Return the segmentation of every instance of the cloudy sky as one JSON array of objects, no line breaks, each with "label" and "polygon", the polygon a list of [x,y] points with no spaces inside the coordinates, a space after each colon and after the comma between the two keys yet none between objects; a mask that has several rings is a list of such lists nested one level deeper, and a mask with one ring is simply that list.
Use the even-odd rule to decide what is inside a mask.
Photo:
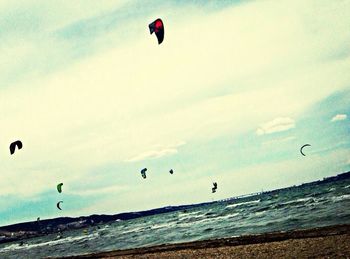
[{"label": "cloudy sky", "polygon": [[[208,201],[303,183],[350,170],[350,72],[350,1],[297,0],[221,1],[128,1],[96,0],[56,1],[37,0],[19,1],[1,0],[0,5],[0,133],[0,160],[2,165],[0,175],[0,225],[47,218],[133,211],[165,206]],[[148,24],[160,16],[165,25],[165,40],[158,46],[155,36],[149,34]],[[9,143],[21,139],[24,147],[11,156],[8,149]],[[312,146],[305,148],[306,157],[300,155],[299,148],[307,142]],[[218,193],[211,194],[212,181],[218,181]],[[148,167],[147,179],[141,178],[140,169]],[[62,194],[57,193],[56,184],[64,182]],[[55,203],[63,199],[62,211],[57,210]],[[168,173],[171,167],[175,170],[173,176]]]}]

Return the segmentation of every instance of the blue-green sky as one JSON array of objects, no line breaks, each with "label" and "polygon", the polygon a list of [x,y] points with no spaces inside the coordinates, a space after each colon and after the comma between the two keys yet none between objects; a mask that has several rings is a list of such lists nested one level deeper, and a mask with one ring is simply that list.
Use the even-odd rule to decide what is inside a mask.
[{"label": "blue-green sky", "polygon": [[[42,0],[12,1],[0,1],[0,145],[1,172],[0,177],[0,225],[47,218],[133,211],[163,206],[208,201],[247,193],[293,185],[333,175],[350,169],[350,105],[350,1],[296,0],[266,1],[122,1],[103,0],[51,1]],[[155,36],[149,34],[148,24],[160,16],[165,25],[165,40],[158,46]],[[8,149],[9,143],[18,139],[22,140],[24,148],[11,156]],[[305,149],[306,157],[301,156],[299,149],[305,142],[313,145]],[[218,193],[211,194],[212,181],[218,181]],[[148,179],[141,179],[140,170],[148,167]],[[56,184],[64,182],[62,194],[57,193]],[[62,211],[57,210],[55,203],[63,199]],[[169,168],[174,168],[174,175],[168,174]]]}]

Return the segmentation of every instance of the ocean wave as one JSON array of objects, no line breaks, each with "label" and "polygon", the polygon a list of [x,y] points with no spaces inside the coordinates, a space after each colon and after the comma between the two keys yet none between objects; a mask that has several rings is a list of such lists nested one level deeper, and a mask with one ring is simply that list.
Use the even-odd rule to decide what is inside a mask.
[{"label": "ocean wave", "polygon": [[120,232],[120,234],[126,234],[136,232],[141,232],[145,230],[146,230],[147,227],[136,227],[134,228]]},{"label": "ocean wave", "polygon": [[304,198],[301,198],[294,200],[289,201],[284,203],[285,204],[295,203],[293,202],[298,203],[306,202],[311,200],[314,201],[314,198],[312,197],[308,197]]},{"label": "ocean wave", "polygon": [[336,202],[344,200],[350,199],[350,194],[343,194],[345,195],[336,196],[332,196],[331,198],[333,202]]},{"label": "ocean wave", "polygon": [[205,222],[210,221],[212,222],[213,219],[211,218],[205,218],[200,220],[188,222],[178,222],[177,225],[179,227],[186,227],[191,226]]},{"label": "ocean wave", "polygon": [[178,214],[178,216],[179,218],[186,217],[193,215],[199,214],[200,213],[204,213],[201,211],[195,211],[193,212],[183,212]]},{"label": "ocean wave", "polygon": [[152,225],[150,229],[155,230],[153,229],[168,228],[175,226],[177,224],[174,222],[169,222],[165,223]]},{"label": "ocean wave", "polygon": [[239,203],[227,205],[225,208],[232,208],[245,205],[255,204],[260,202],[260,199],[258,200],[249,201],[245,202]]},{"label": "ocean wave", "polygon": [[254,213],[254,216],[260,216],[266,213],[268,211],[266,210],[262,211],[258,211]]},{"label": "ocean wave", "polygon": [[[201,219],[206,217],[204,212],[203,211],[201,212],[202,211],[198,211],[196,212],[183,214],[179,214],[178,217],[179,221],[182,222],[187,221],[192,222],[198,220],[196,219]],[[201,214],[198,213],[203,213]]]},{"label": "ocean wave", "polygon": [[71,237],[71,236],[68,237],[55,240],[38,243],[28,244],[22,244],[24,245],[16,244],[12,244],[6,247],[2,248],[1,252],[19,250],[24,250],[31,249],[36,247],[49,246],[66,243],[71,243],[75,241],[79,241],[85,239],[91,240],[92,239],[98,237],[98,234],[97,233],[93,233],[89,235]]},{"label": "ocean wave", "polygon": [[274,208],[281,208],[286,206],[287,205],[293,205],[302,203],[306,203],[306,202],[310,201],[314,202],[316,200],[312,197],[309,197],[305,198],[301,198],[297,199],[284,202],[279,203],[274,206]]},{"label": "ocean wave", "polygon": [[254,213],[258,212],[262,212],[270,210],[272,208],[271,205],[266,205],[268,206],[260,207],[259,207],[252,212],[256,212]]},{"label": "ocean wave", "polygon": [[210,219],[216,221],[218,221],[216,220],[227,219],[232,218],[237,216],[241,213],[231,213],[233,214],[229,214],[222,216],[214,217]]},{"label": "ocean wave", "polygon": [[223,220],[233,218],[241,214],[239,213],[231,213],[233,214],[229,214],[221,216],[207,218],[203,218],[196,221],[186,222],[179,222],[178,225],[180,227],[184,227],[191,226],[204,223],[207,222],[214,223],[214,222]]}]

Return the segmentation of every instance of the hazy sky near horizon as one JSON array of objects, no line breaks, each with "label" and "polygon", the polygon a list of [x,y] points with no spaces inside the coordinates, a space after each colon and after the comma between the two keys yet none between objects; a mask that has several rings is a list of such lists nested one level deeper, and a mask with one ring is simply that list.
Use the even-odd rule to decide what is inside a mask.
[{"label": "hazy sky near horizon", "polygon": [[[350,169],[350,72],[350,1],[297,0],[221,1],[116,1],[108,0],[46,1],[42,0],[14,1],[0,0],[0,83],[0,160],[2,165],[0,175],[0,225],[47,218],[133,211],[170,205],[187,204],[221,199],[252,192],[289,186],[330,176]],[[149,34],[148,24],[161,17],[165,26],[165,41],[159,46],[154,35]],[[8,149],[9,143],[21,139],[24,147],[11,156]],[[299,154],[299,148],[307,142],[313,146],[305,148],[306,157]],[[212,181],[218,182],[218,192],[211,194]],[[147,179],[141,178],[140,169],[148,167]],[[56,184],[64,182],[62,194],[57,193]],[[57,210],[55,203],[63,199],[62,211]],[[174,171],[173,176],[168,173],[171,167]]]}]

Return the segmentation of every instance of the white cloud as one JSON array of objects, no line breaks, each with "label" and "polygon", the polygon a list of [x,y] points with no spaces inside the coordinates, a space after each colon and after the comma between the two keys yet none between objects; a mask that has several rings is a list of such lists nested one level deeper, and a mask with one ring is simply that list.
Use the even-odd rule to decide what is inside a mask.
[{"label": "white cloud", "polygon": [[332,122],[337,121],[341,121],[346,119],[347,117],[347,115],[345,114],[338,114],[334,116],[331,120]]},{"label": "white cloud", "polygon": [[295,127],[295,123],[293,119],[286,117],[281,117],[273,119],[273,120],[263,124],[256,130],[256,134],[259,135],[269,134],[279,132],[285,131],[291,129]]},{"label": "white cloud", "polygon": [[159,145],[157,145],[159,149],[147,151],[140,154],[131,158],[126,160],[126,162],[131,162],[140,161],[148,159],[154,159],[159,158],[170,155],[177,154],[178,152],[179,151],[175,148],[186,144],[186,142],[182,141],[180,141],[175,144],[167,147],[159,147]]},{"label": "white cloud", "polygon": [[139,155],[134,157],[127,160],[129,162],[141,161],[142,160],[158,158],[169,155],[178,153],[177,149],[164,149],[162,150],[156,150],[148,151]]}]

